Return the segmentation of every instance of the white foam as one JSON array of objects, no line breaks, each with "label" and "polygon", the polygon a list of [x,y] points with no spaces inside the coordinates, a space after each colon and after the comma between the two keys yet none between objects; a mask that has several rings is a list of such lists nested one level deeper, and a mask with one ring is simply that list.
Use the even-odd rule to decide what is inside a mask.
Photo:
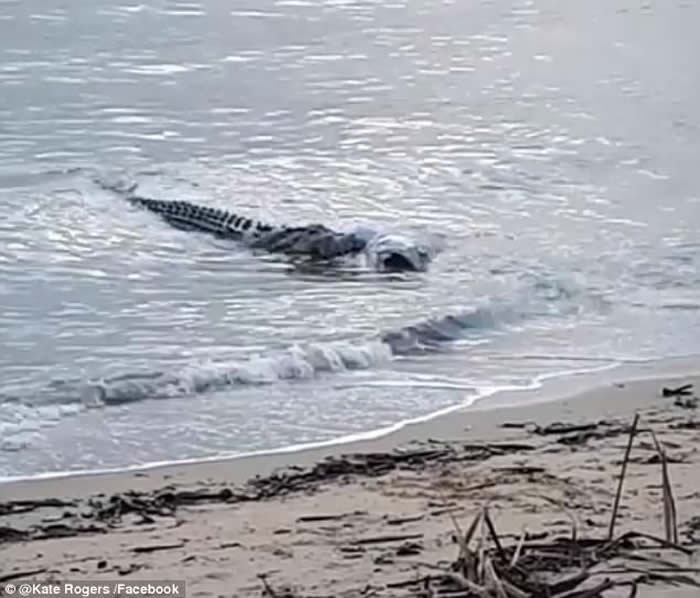
[{"label": "white foam", "polygon": [[[223,453],[206,457],[160,461],[123,467],[95,469],[79,471],[69,471],[49,472],[25,476],[14,476],[0,477],[0,483],[79,476],[113,474],[136,471],[146,471],[158,468],[208,463],[259,456],[288,454],[307,450],[324,448],[364,441],[374,440],[395,433],[408,426],[424,423],[466,408],[496,395],[508,392],[530,391],[542,388],[547,381],[555,379],[581,375],[598,373],[615,369],[623,364],[616,362],[612,362],[596,367],[571,369],[537,376],[524,385],[503,385],[482,387],[472,396],[461,402],[427,414],[405,419],[394,424],[377,429],[349,434],[325,441],[294,444],[274,449],[244,452]],[[546,397],[539,400],[545,401]]]},{"label": "white foam", "polygon": [[372,368],[392,359],[390,346],[378,341],[359,344],[342,343],[312,344],[305,346],[294,346],[290,350],[262,356],[252,356],[249,360],[229,361],[202,361],[163,373],[149,374],[138,374],[103,380],[83,386],[80,393],[83,403],[87,406],[135,401],[145,399],[174,397],[220,389],[230,386],[268,384],[285,380],[309,380],[323,373]]}]

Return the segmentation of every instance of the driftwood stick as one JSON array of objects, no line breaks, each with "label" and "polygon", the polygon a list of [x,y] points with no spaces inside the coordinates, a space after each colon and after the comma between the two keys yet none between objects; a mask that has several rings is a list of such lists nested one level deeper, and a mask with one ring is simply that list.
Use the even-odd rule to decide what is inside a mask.
[{"label": "driftwood stick", "polygon": [[491,587],[495,591],[497,598],[509,598],[501,579],[498,576],[496,572],[491,559],[487,557],[485,564],[485,576],[487,584],[487,587]]},{"label": "driftwood stick", "polygon": [[296,521],[299,523],[307,523],[322,522],[342,519],[352,514],[346,513],[348,514],[318,515],[310,515],[302,516],[298,517]]},{"label": "driftwood stick", "polygon": [[666,454],[658,440],[653,430],[650,430],[661,463],[662,475],[663,507],[664,523],[667,541],[677,544],[678,539],[677,512],[668,470],[668,464]]},{"label": "driftwood stick", "polygon": [[16,571],[12,573],[0,575],[0,583],[1,583],[25,577],[33,576],[44,573],[48,570],[45,568],[41,569],[30,570],[20,571]]},{"label": "driftwood stick", "polygon": [[602,550],[607,551],[611,549],[615,549],[626,540],[636,538],[641,538],[657,542],[660,546],[678,551],[689,556],[693,555],[694,551],[677,543],[671,542],[649,534],[631,531],[625,533],[606,546]]},{"label": "driftwood stick", "polygon": [[629,566],[620,566],[618,567],[612,567],[608,569],[602,569],[591,573],[591,575],[601,575],[624,574],[628,574],[632,571],[638,571],[644,573],[700,573],[700,568],[684,567],[672,566],[674,567],[662,567],[640,568],[633,568]]},{"label": "driftwood stick", "polygon": [[463,558],[463,568],[466,577],[475,579],[477,576],[478,559],[476,554],[469,547],[470,543],[483,517],[483,510],[480,510],[475,516],[466,533],[463,537],[461,533],[459,538],[460,546],[460,554]]},{"label": "driftwood stick", "polygon": [[686,384],[676,388],[668,388],[664,387],[662,390],[662,397],[685,396],[690,395],[694,384]]},{"label": "driftwood stick", "polygon": [[531,594],[522,590],[511,583],[502,577],[501,581],[505,590],[510,598],[532,598]]},{"label": "driftwood stick", "polygon": [[423,533],[417,534],[388,535],[368,537],[356,540],[351,544],[358,545],[367,545],[402,541],[419,539],[423,538]]},{"label": "driftwood stick", "polygon": [[597,598],[601,596],[603,592],[615,586],[615,582],[607,579],[596,586],[587,590],[558,595],[554,598]]},{"label": "driftwood stick", "polygon": [[617,490],[613,506],[613,511],[611,517],[608,534],[608,539],[612,540],[620,502],[625,477],[630,454],[637,429],[638,423],[640,418],[639,414],[636,414],[631,428],[627,445],[623,461]]},{"label": "driftwood stick", "polygon": [[508,560],[494,525],[492,521],[487,508],[484,508],[484,519],[488,528],[490,534],[493,540],[497,550],[500,559],[505,562]]},{"label": "driftwood stick", "polygon": [[510,567],[513,568],[517,563],[520,557],[525,540],[527,536],[527,532],[526,528],[523,528],[522,533],[519,540],[510,562]]},{"label": "driftwood stick", "polygon": [[258,577],[261,581],[263,585],[263,595],[267,595],[271,598],[277,598],[277,595],[270,585],[267,580],[267,576],[264,574],[259,574]]},{"label": "driftwood stick", "polygon": [[425,514],[419,514],[421,515],[392,518],[386,520],[387,525],[394,525],[399,526],[408,523],[412,523],[424,520]]},{"label": "driftwood stick", "polygon": [[186,545],[183,543],[179,543],[175,544],[163,544],[153,545],[135,546],[130,549],[132,552],[141,554],[145,553],[149,553],[158,551],[175,549],[182,548]]},{"label": "driftwood stick", "polygon": [[551,595],[559,597],[561,594],[562,598],[567,593],[573,592],[579,585],[588,579],[589,575],[588,571],[582,569],[576,574],[570,577],[561,580],[548,588]]}]

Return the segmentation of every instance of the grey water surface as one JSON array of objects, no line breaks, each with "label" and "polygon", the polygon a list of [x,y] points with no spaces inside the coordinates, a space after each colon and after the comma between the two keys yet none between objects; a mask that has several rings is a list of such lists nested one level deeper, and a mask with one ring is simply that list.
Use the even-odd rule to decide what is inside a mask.
[{"label": "grey water surface", "polygon": [[[667,356],[700,354],[700,70],[699,3],[686,1],[424,0],[189,0],[0,0],[0,477],[98,469],[262,450],[328,440],[381,428],[483,397],[502,387],[529,387],[545,377]],[[94,179],[104,177],[137,183],[142,194],[231,209],[275,223],[320,222],[339,229],[363,225],[446,235],[446,246],[427,273],[383,276],[352,262],[326,270],[305,269],[202,234],[180,231],[98,187]],[[433,352],[393,355],[379,335],[450,314],[462,314],[464,326]]]}]

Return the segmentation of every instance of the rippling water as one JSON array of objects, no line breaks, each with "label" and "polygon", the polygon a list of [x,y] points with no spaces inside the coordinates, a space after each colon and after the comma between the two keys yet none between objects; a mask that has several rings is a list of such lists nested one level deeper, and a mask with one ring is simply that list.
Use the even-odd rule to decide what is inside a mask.
[{"label": "rippling water", "polygon": [[[0,342],[0,476],[101,468],[276,448],[377,429],[486,396],[497,388],[530,386],[547,375],[614,366],[626,361],[700,352],[700,191],[696,168],[700,143],[697,2],[641,3],[596,0],[571,6],[554,0],[465,2],[417,0],[144,1],[0,0],[0,207]],[[424,275],[383,276],[351,263],[332,271],[310,271],[202,234],[182,232],[99,188],[93,179],[116,176],[139,184],[143,194],[232,209],[276,223],[320,222],[339,229],[363,225],[446,234],[447,246]],[[468,315],[468,326],[428,354],[391,354],[379,335],[451,313]]]}]

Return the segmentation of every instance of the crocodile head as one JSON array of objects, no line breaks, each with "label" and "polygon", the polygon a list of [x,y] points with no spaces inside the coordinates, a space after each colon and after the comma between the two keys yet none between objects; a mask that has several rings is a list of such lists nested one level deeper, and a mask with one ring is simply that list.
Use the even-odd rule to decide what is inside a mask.
[{"label": "crocodile head", "polygon": [[436,254],[441,248],[438,243],[424,242],[403,234],[391,233],[389,234],[377,234],[369,240],[365,250],[372,266],[377,270],[381,272],[410,271],[425,271]]}]

